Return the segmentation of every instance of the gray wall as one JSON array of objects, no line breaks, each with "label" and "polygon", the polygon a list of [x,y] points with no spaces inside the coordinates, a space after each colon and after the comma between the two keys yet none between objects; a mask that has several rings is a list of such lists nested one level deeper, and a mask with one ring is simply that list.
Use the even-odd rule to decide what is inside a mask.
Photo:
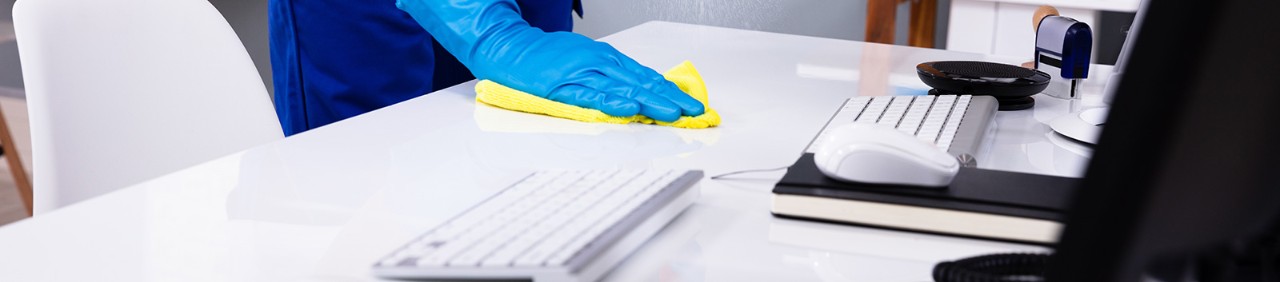
[{"label": "gray wall", "polygon": [[22,97],[23,84],[17,50],[16,42],[13,38],[12,21],[12,7],[16,0],[0,0],[0,95],[14,97]]},{"label": "gray wall", "polygon": [[[652,20],[659,20],[774,32],[851,40],[863,40],[865,33],[866,0],[583,0],[584,17],[576,22],[575,31],[594,38],[598,38]],[[897,44],[905,44],[909,5],[899,5],[895,39]],[[940,0],[939,23],[945,23],[949,0]],[[938,34],[945,33],[945,26],[938,26]],[[938,46],[945,46],[940,38]]]}]

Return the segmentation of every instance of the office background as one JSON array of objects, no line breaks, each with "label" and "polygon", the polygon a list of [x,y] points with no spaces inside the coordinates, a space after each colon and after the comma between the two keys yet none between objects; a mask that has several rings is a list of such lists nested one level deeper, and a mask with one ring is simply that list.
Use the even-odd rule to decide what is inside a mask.
[{"label": "office background", "polygon": [[[865,0],[659,0],[643,1],[621,0],[584,0],[585,17],[576,20],[575,31],[594,38],[608,35],[647,21],[656,20],[691,23],[852,40],[862,40],[865,29]],[[30,168],[30,138],[20,65],[12,25],[12,7],[16,0],[0,0],[0,105],[12,130],[26,167]],[[269,91],[272,87],[268,48],[267,13],[267,0],[210,0],[232,26],[244,44]],[[26,217],[5,162],[0,162],[0,205],[0,226]],[[897,35],[898,44],[905,44],[908,5],[899,7]],[[950,0],[940,0],[941,10],[945,11]],[[940,13],[939,23],[946,24],[945,13]],[[938,30],[945,30],[945,26],[940,26]]]},{"label": "office background", "polygon": [[[610,34],[650,20],[659,20],[850,40],[864,40],[866,0],[588,0],[584,0],[585,17],[576,20],[575,31],[596,38]],[[16,0],[0,0],[0,104],[11,127],[23,161],[30,168],[30,145],[21,72],[12,26],[12,6]],[[210,0],[237,32],[257,67],[269,92],[272,87],[267,38],[267,0]],[[7,166],[1,161],[0,166],[6,173],[0,173],[0,224],[7,223],[24,217]],[[1099,52],[1097,63],[1112,63],[1119,49],[1118,36],[1123,36],[1123,27],[1098,31]],[[946,46],[947,16],[951,0],[939,0],[936,46]],[[909,5],[898,5],[896,44],[905,44]],[[1119,13],[1103,13],[1101,21],[1123,22],[1132,21],[1131,15]]]}]

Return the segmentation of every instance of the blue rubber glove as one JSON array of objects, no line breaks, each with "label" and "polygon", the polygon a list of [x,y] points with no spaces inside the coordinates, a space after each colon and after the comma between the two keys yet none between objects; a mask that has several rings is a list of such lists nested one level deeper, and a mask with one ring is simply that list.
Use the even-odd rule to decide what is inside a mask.
[{"label": "blue rubber glove", "polygon": [[629,116],[640,114],[660,121],[671,122],[682,116],[696,116],[704,113],[704,106],[653,70],[641,65],[606,43],[595,41],[579,34],[566,32],[545,32],[531,26],[521,18],[518,5],[512,0],[397,0],[396,6],[409,14],[478,78],[492,80],[506,86],[555,101],[598,110],[613,116]]}]

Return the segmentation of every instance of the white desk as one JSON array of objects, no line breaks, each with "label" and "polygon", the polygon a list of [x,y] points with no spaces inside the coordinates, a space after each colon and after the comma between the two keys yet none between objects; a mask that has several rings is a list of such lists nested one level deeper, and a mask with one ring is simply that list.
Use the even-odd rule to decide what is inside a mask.
[{"label": "white desk", "polygon": [[[266,145],[241,152],[0,229],[0,281],[280,281],[303,280],[354,281],[375,280],[368,268],[378,257],[482,199],[521,174],[539,168],[679,167],[704,169],[709,175],[740,170],[790,166],[844,99],[857,95],[879,95],[888,83],[920,86],[913,65],[930,60],[991,60],[1018,64],[1017,58],[995,58],[972,54],[652,21],[604,39],[645,64],[662,70],[689,58],[705,76],[712,104],[723,115],[723,127],[706,130],[685,130],[643,125],[589,124],[506,111],[475,104],[471,82]],[[770,190],[781,172],[743,175],[735,180],[703,180],[699,201],[609,276],[611,280],[742,281],[862,280],[867,281],[927,280],[934,262],[989,252],[1043,250],[1030,246],[779,219],[769,213]],[[981,158],[979,166],[1062,175],[1079,175],[1090,151],[1055,137],[1043,122],[1068,111],[1069,103],[1043,98],[1034,110],[998,114],[998,130],[988,157]]]}]

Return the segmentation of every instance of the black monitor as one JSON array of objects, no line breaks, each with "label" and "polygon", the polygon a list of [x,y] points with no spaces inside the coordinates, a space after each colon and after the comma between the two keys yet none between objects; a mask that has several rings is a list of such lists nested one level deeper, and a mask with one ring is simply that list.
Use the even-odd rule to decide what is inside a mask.
[{"label": "black monitor", "polygon": [[1252,268],[1276,267],[1276,225],[1280,207],[1280,70],[1280,0],[1150,0],[1145,11],[1114,100],[1110,114],[1089,167],[1072,204],[1060,242],[1049,262],[1048,281],[1140,281],[1142,277],[1184,281],[1251,281]]}]

